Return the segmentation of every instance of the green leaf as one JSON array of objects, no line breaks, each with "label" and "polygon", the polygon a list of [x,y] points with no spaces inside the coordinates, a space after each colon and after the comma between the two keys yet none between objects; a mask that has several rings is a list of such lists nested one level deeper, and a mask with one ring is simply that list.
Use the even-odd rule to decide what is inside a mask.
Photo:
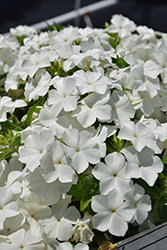
[{"label": "green leaf", "polygon": [[80,205],[80,211],[82,211],[87,208],[87,207],[92,200],[93,199],[89,199],[85,201],[81,200]]},{"label": "green leaf", "polygon": [[17,131],[21,129],[19,125],[9,121],[9,120],[4,121],[6,122],[1,122],[0,124],[2,128],[3,131],[7,130],[10,129],[8,130],[13,130]]},{"label": "green leaf", "polygon": [[117,56],[117,58],[112,58],[112,62],[116,64],[119,68],[125,68],[129,66],[129,64],[122,58]]},{"label": "green leaf", "polygon": [[121,40],[120,35],[119,37],[118,33],[108,33],[110,36],[108,40],[108,41],[113,48],[115,49],[117,47]]},{"label": "green leaf", "polygon": [[51,25],[46,22],[47,26],[48,26],[48,30],[52,31],[55,30],[59,32],[64,29],[64,27],[60,25],[59,25],[54,22],[53,25]]},{"label": "green leaf", "polygon": [[36,105],[33,106],[29,108],[31,109],[28,110],[26,120],[24,122],[24,126],[25,128],[29,126],[30,125],[33,113],[36,107]]},{"label": "green leaf", "polygon": [[167,164],[167,157],[163,159],[162,158],[162,163],[165,164]]},{"label": "green leaf", "polygon": [[0,75],[0,80],[1,80],[7,76],[7,73],[6,73],[2,75]]},{"label": "green leaf", "polygon": [[19,133],[18,132],[15,136],[11,130],[8,131],[8,132],[4,134],[5,135],[0,134],[0,161],[4,159],[6,159],[12,155],[14,153],[18,153],[18,148],[21,144],[21,137]]},{"label": "green leaf", "polygon": [[95,178],[91,176],[91,178],[86,177],[84,174],[79,174],[78,177],[79,179],[77,184],[73,185],[72,186],[70,190],[67,194],[73,196],[73,200],[78,201],[80,201],[80,207],[81,211],[88,207],[89,203],[91,202],[92,196],[94,196],[99,188],[99,181],[95,179]]}]

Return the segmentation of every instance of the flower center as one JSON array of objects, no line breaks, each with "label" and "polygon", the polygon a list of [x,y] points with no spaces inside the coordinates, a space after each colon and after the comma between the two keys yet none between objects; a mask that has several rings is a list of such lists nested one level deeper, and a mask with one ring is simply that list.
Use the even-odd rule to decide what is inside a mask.
[{"label": "flower center", "polygon": [[115,213],[115,209],[111,209],[113,210],[110,212]]},{"label": "flower center", "polygon": [[136,207],[137,203],[135,202],[134,201],[133,206]]}]

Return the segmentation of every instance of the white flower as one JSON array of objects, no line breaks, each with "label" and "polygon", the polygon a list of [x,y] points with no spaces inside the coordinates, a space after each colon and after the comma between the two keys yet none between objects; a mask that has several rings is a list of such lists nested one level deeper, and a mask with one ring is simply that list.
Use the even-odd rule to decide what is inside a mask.
[{"label": "white flower", "polygon": [[[39,220],[42,220],[48,218],[51,214],[51,208],[45,205],[39,203],[38,200],[35,200],[30,202],[27,200],[24,201],[22,198],[19,198],[17,202],[19,208],[25,216],[29,224],[33,231],[33,226],[39,222]],[[32,199],[36,197],[33,195],[31,196],[33,196]]]},{"label": "white flower", "polygon": [[109,230],[110,233],[117,236],[124,236],[128,228],[128,226],[127,222],[131,220],[134,214],[134,207],[130,205],[127,205],[124,201],[124,197],[121,191],[122,190],[118,190],[114,189],[114,190],[110,191],[107,196],[103,195],[98,195],[93,197],[92,200],[92,208],[97,214],[93,216],[93,227],[103,232]]},{"label": "white flower", "polygon": [[73,238],[76,242],[81,241],[83,243],[88,243],[92,241],[94,234],[92,231],[92,216],[86,213],[85,213],[84,217],[82,219],[78,219],[75,226],[74,225],[73,231],[72,229],[74,236],[73,234]]},{"label": "white flower", "polygon": [[84,94],[90,92],[95,92],[99,94],[103,94],[106,92],[108,84],[109,85],[111,85],[111,83],[109,79],[101,74],[100,72],[89,72],[91,71],[84,72],[83,70],[79,70],[74,73],[74,76],[76,80],[76,85],[78,88],[81,94]]},{"label": "white flower", "polygon": [[54,143],[50,145],[49,150],[42,158],[40,161],[41,168],[44,170],[42,175],[46,181],[46,182],[50,183],[56,180],[56,179],[60,179],[58,180],[63,183],[68,182],[72,182],[73,178],[73,169],[68,164],[66,158],[65,153],[62,148],[59,141],[55,141]]},{"label": "white flower", "polygon": [[70,44],[79,37],[80,37],[80,33],[71,26],[65,28],[64,29],[57,33],[55,37],[54,36],[53,45],[58,48],[64,46],[66,44]]},{"label": "white flower", "polygon": [[135,124],[134,122],[124,123],[123,129],[122,127],[120,131],[119,130],[118,138],[123,139],[127,139],[125,140],[131,141],[136,150],[140,152],[145,146],[148,146],[149,148],[149,143],[156,143],[155,137],[154,136],[145,125],[139,122]]},{"label": "white flower", "polygon": [[34,132],[27,137],[25,141],[24,146],[21,146],[19,149],[19,156],[20,154],[19,160],[24,163],[26,163],[26,167],[31,171],[34,171],[40,164],[40,160],[46,152],[47,151],[47,147],[54,141],[54,135],[49,131],[45,131],[45,130],[38,133]]},{"label": "white flower", "polygon": [[77,106],[77,97],[74,93],[76,84],[76,82],[74,78],[66,77],[67,78],[63,78],[55,79],[55,83],[54,84],[54,80],[52,80],[56,89],[53,89],[49,91],[48,104],[51,105],[52,105],[51,110],[53,114],[57,115],[63,109],[67,112],[75,110]]},{"label": "white flower", "polygon": [[30,231],[26,231],[23,228],[15,232],[8,236],[9,240],[10,240],[10,244],[8,244],[2,243],[1,246],[3,250],[17,250],[22,249],[24,248],[26,250],[34,249],[45,250],[46,248],[40,237],[41,236],[34,236]]},{"label": "white flower", "polygon": [[2,48],[0,51],[0,65],[2,65],[2,67],[3,73],[4,73],[8,72],[11,66],[13,66],[13,65],[17,58],[16,53],[17,52],[14,52],[11,48],[5,47],[7,48]]},{"label": "white flower", "polygon": [[57,246],[56,250],[68,250],[66,249],[71,250],[89,250],[89,246],[86,244],[80,243],[76,244],[74,248],[73,247],[70,242],[62,242],[64,243],[60,243],[58,247]]},{"label": "white flower", "polygon": [[13,102],[11,98],[7,96],[2,96],[4,97],[0,97],[0,122],[3,122],[7,120],[7,114],[8,112],[13,113],[15,109],[16,108],[21,107],[25,107],[27,105],[25,101],[23,100],[17,100]]},{"label": "white flower", "polygon": [[109,93],[105,94],[106,95],[101,95],[94,92],[92,93],[80,101],[81,104],[79,105],[78,106],[76,110],[74,111],[73,116],[76,117],[80,124],[85,128],[86,128],[92,125],[96,120],[97,119],[103,121],[109,120],[111,117],[111,106],[108,104],[106,104],[109,99]]},{"label": "white flower", "polygon": [[61,200],[56,203],[56,204],[51,206],[52,210],[52,217],[42,221],[41,223],[45,226],[45,232],[50,236],[56,238],[61,241],[69,240],[72,236],[73,232],[72,231],[73,227],[72,225],[76,223],[77,220],[80,215],[78,210],[73,206],[68,207],[68,201],[64,199]]},{"label": "white flower", "polygon": [[131,204],[135,208],[135,212],[133,216],[133,218],[131,222],[137,221],[138,224],[142,224],[146,219],[148,217],[148,213],[151,209],[151,200],[149,195],[147,193],[145,196],[145,192],[144,190],[140,185],[136,184],[135,184],[130,191],[127,192],[124,196],[127,203]]},{"label": "white flower", "polygon": [[31,33],[37,33],[37,30],[35,28],[25,25],[18,25],[18,26],[14,28],[10,28],[10,33],[14,36],[24,36],[22,35],[26,36],[27,34],[27,36]]},{"label": "white flower", "polygon": [[[64,62],[63,67],[64,70],[67,71],[71,69],[76,66],[77,66],[82,69],[85,65],[89,64],[89,62],[90,60],[93,64],[93,61],[97,62],[97,60],[98,60],[100,56],[100,51],[101,53],[100,49],[99,49],[93,48],[95,49],[89,50],[88,51],[84,53],[80,53],[76,55],[75,54],[70,57],[69,59]],[[100,62],[97,63],[100,64]],[[89,66],[91,66],[90,64]]]},{"label": "white flower", "polygon": [[25,59],[22,63],[23,70],[25,69],[27,73],[30,77],[33,77],[35,73],[36,73],[38,69],[45,67],[50,66],[49,53],[47,50],[42,50],[38,52],[37,51],[33,54],[28,55],[27,59]]},{"label": "white flower", "polygon": [[143,64],[144,65],[140,64],[136,65],[131,68],[131,73],[135,80],[134,79],[135,86],[134,86],[137,91],[147,91],[147,92],[150,96],[152,98],[158,94],[158,90],[162,89],[161,88],[159,82],[158,76],[159,72],[157,64],[150,60],[149,60]]},{"label": "white flower", "polygon": [[105,195],[109,193],[111,190],[119,188],[120,189],[124,191],[128,189],[129,189],[129,185],[130,177],[127,176],[125,172],[125,159],[123,155],[119,153],[115,152],[108,154],[105,158],[105,164],[102,162],[101,162],[96,165],[92,171],[92,173],[99,181],[100,179],[100,193]]},{"label": "white flower", "polygon": [[30,101],[33,99],[37,99],[40,96],[44,96],[47,92],[51,83],[50,84],[51,77],[48,72],[44,71],[43,69],[39,69],[36,73],[34,78],[29,78],[29,80],[26,84],[25,86],[25,90],[24,94],[26,98]]},{"label": "white flower", "polygon": [[58,179],[55,181],[51,183],[47,183],[43,177],[42,175],[42,171],[40,168],[36,168],[34,172],[31,173],[30,171],[26,177],[26,178],[29,184],[30,189],[34,191],[37,195],[44,199],[45,205],[51,205],[57,202],[61,198],[61,194],[64,194],[68,192],[72,184],[73,183],[61,183]]},{"label": "white flower", "polygon": [[163,83],[166,84],[167,82],[167,51],[166,53],[167,47],[165,43],[162,43],[162,44],[159,49],[154,52],[154,56],[160,67],[160,72],[162,79]]},{"label": "white flower", "polygon": [[132,30],[133,32],[136,27],[135,23],[133,21],[129,20],[129,18],[122,16],[124,15],[119,14],[115,14],[115,16],[114,14],[111,20],[110,19],[111,25],[109,27],[109,32],[116,33],[117,33],[122,37],[129,35]]},{"label": "white flower", "polygon": [[151,98],[149,93],[146,91],[138,91],[134,89],[133,88],[132,94],[128,93],[127,93],[136,111],[140,109],[145,116],[147,117],[151,115],[154,112],[155,108],[159,108],[161,103],[160,102],[160,97],[161,96],[157,95]]},{"label": "white flower", "polygon": [[78,172],[76,173],[81,173],[87,169],[89,165],[89,163],[95,164],[99,162],[100,160],[100,153],[98,149],[94,147],[96,144],[96,142],[92,136],[92,134],[85,130],[83,130],[79,133],[80,132],[76,129],[70,129],[66,131],[65,131],[62,136],[63,142],[66,144],[62,144],[62,146],[64,150],[71,159],[72,163],[72,167]]},{"label": "white flower", "polygon": [[0,230],[4,229],[3,228],[3,225],[6,218],[9,218],[17,215],[21,212],[20,211],[18,207],[16,202],[14,201],[12,201],[13,195],[13,194],[9,187],[7,187],[3,186],[5,187],[0,187],[0,198],[1,196],[0,203]]},{"label": "white flower", "polygon": [[132,118],[134,117],[135,111],[133,106],[129,101],[129,99],[127,95],[126,95],[122,92],[115,90],[114,90],[109,101],[108,102],[111,106],[111,121],[114,120],[115,124],[118,126],[123,126],[123,124],[129,122],[131,117]]},{"label": "white flower", "polygon": [[155,182],[158,177],[158,173],[162,172],[163,168],[163,165],[161,159],[157,156],[154,155],[154,151],[151,149],[147,147],[145,147],[139,152],[135,150],[133,146],[129,146],[131,147],[124,148],[122,151],[125,155],[128,161],[126,164],[126,168],[125,173],[131,178],[141,178],[145,180],[150,186],[153,186]]},{"label": "white flower", "polygon": [[5,219],[3,227],[3,230],[1,231],[0,232],[1,235],[8,235],[15,232],[21,228],[25,222],[25,220],[26,220],[24,215],[21,213],[18,214],[18,215],[11,217]]}]

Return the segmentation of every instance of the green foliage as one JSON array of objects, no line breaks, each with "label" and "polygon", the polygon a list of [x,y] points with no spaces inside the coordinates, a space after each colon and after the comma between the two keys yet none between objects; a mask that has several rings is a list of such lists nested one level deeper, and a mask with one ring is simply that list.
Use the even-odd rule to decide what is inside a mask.
[{"label": "green foliage", "polygon": [[58,61],[55,59],[52,63],[51,61],[51,66],[47,67],[47,70],[52,77],[54,77],[58,75],[58,76],[63,77],[65,73],[63,69],[63,58],[61,58],[60,61]]},{"label": "green foliage", "polygon": [[54,22],[53,25],[49,25],[46,21],[47,27],[48,25],[48,30],[51,31],[55,30],[59,32],[64,29],[64,27],[60,25],[59,25]]},{"label": "green foliage", "polygon": [[129,66],[129,64],[122,58],[117,56],[117,58],[112,58],[112,62],[115,64],[120,68],[125,68]]},{"label": "green foliage", "polygon": [[92,195],[93,197],[97,192],[99,188],[98,180],[96,180],[92,175],[91,178],[87,178],[84,174],[79,174],[78,176],[79,178],[78,183],[73,185],[68,193],[68,195],[72,195],[74,200],[76,201],[80,201],[80,211],[82,211],[86,209],[90,203],[92,199]]},{"label": "green foliage", "polygon": [[121,40],[120,35],[119,37],[118,33],[108,33],[107,31],[108,36],[109,34],[110,36],[108,40],[109,44],[115,49],[117,47]]},{"label": "green foliage", "polygon": [[1,80],[5,78],[6,78],[7,74],[7,73],[0,75],[0,80]]},{"label": "green foliage", "polygon": [[3,134],[0,134],[0,161],[4,159],[8,159],[13,153],[18,153],[18,148],[21,144],[21,137],[19,133],[14,134],[12,130],[7,130],[9,131]]},{"label": "green foliage", "polygon": [[24,45],[23,39],[24,41],[24,38],[28,37],[25,35],[21,35],[23,36],[16,36],[16,38],[19,42],[21,47],[22,46]]},{"label": "green foliage", "polygon": [[106,140],[107,152],[110,153],[116,152],[121,153],[121,152],[124,147],[124,143],[125,144],[124,140],[122,140],[118,138],[117,137],[115,133],[114,135],[110,137]]},{"label": "green foliage", "polygon": [[40,110],[36,107],[41,106],[43,106],[45,101],[46,101],[46,97],[47,99],[46,95],[45,97],[39,97],[37,100],[30,102],[27,108],[26,114],[26,118],[25,121],[21,122],[21,127],[24,129],[28,127],[31,123],[33,114],[34,112],[38,112]]},{"label": "green foliage", "polygon": [[163,160],[162,158],[162,163],[165,164],[167,164],[167,158],[166,156]]}]

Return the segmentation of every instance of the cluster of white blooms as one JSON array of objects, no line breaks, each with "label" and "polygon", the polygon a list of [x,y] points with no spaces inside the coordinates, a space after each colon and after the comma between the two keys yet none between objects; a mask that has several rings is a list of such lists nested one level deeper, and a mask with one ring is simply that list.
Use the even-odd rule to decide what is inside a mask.
[{"label": "cluster of white blooms", "polygon": [[121,15],[114,15],[104,29],[80,28],[70,26],[64,29],[59,28],[48,31],[38,32],[31,27],[19,26],[10,30],[9,37],[0,36],[0,89],[1,93],[0,102],[0,159],[0,248],[4,250],[17,249],[62,250],[88,250],[95,237],[95,231],[108,232],[112,235],[124,237],[130,224],[135,225],[142,225],[148,218],[149,213],[152,209],[152,199],[145,189],[146,185],[153,188],[158,178],[158,174],[165,169],[161,159],[166,156],[167,120],[167,34],[158,33],[144,26],[136,26],[134,22]]}]

